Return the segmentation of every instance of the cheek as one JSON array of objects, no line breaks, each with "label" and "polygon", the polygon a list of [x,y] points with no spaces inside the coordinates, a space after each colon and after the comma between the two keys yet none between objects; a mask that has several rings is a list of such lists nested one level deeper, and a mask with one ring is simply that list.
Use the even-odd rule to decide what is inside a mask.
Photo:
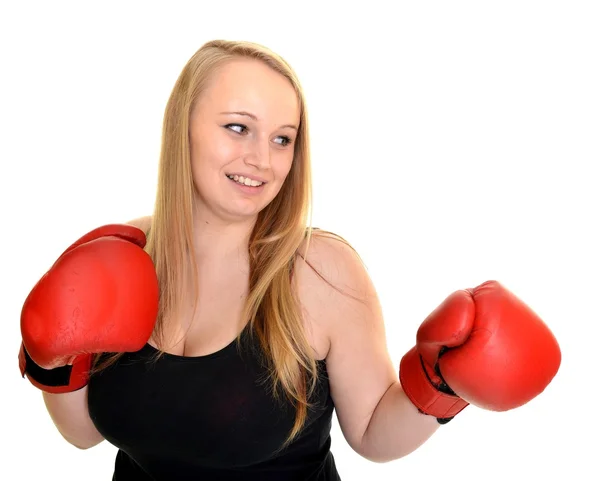
[{"label": "cheek", "polygon": [[273,168],[275,176],[280,182],[283,182],[289,173],[291,169],[293,161],[293,154],[288,154],[286,153],[281,156],[275,164],[274,162]]},{"label": "cheek", "polygon": [[207,144],[208,146],[207,156],[209,156],[214,166],[219,167],[224,165],[241,156],[243,152],[239,144],[228,139],[218,139]]},{"label": "cheek", "polygon": [[241,155],[240,145],[232,141],[220,132],[211,130],[210,132],[204,132],[204,135],[198,135],[193,141],[191,148],[192,155],[191,160],[194,171],[207,173],[212,170],[219,169],[232,161]]}]

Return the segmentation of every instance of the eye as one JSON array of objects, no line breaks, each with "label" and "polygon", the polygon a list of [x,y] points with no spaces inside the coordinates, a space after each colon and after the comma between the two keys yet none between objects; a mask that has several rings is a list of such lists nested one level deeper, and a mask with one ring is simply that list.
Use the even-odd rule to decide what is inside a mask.
[{"label": "eye", "polygon": [[246,125],[241,124],[237,124],[231,123],[233,124],[229,124],[225,125],[225,129],[226,128],[240,134],[244,133],[247,129]]},{"label": "eye", "polygon": [[[246,125],[234,123],[231,123],[224,126],[224,128],[231,130],[240,135],[244,134],[248,131],[248,127]],[[282,146],[286,146],[292,143],[292,139],[287,136],[278,136],[275,142]]]},{"label": "eye", "polygon": [[289,136],[280,136],[276,139],[280,139],[281,141],[280,145],[285,146],[289,145],[292,141]]}]

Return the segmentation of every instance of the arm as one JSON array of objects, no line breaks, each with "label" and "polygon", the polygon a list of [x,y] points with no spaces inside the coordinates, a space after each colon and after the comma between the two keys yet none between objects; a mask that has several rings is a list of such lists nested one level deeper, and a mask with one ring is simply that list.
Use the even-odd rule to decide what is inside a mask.
[{"label": "arm", "polygon": [[386,391],[372,415],[368,426],[361,441],[360,453],[366,458],[376,462],[386,462],[394,460],[409,454],[423,444],[440,426],[435,417],[425,415],[419,412],[407,397],[402,389],[399,381],[394,381],[390,388]]},{"label": "arm", "polygon": [[100,443],[104,440],[103,436],[97,431],[89,415],[88,409],[87,398],[88,387],[86,386],[78,391],[57,394],[53,393],[43,392],[43,398],[47,409],[56,427],[65,440],[74,446],[81,449],[88,449]]},{"label": "arm", "polygon": [[[91,360],[86,356],[76,356],[67,364],[71,364],[70,374],[66,371],[67,367],[58,362],[56,367],[41,369],[36,364],[22,346],[19,358],[22,375],[26,373],[32,383],[41,390],[46,408],[57,429],[67,442],[81,449],[88,449],[98,444],[104,440],[103,436],[99,433],[89,415],[88,406],[88,390],[86,378]],[[32,323],[37,325],[40,321],[40,307],[33,307],[33,311],[24,307],[24,316],[25,325]],[[141,218],[126,223],[135,227],[144,228],[148,222],[148,218]],[[23,331],[24,339],[28,339],[29,328]],[[44,305],[43,301],[36,300],[33,305]],[[63,383],[68,379],[68,384]]]},{"label": "arm", "polygon": [[374,287],[360,259],[350,247],[339,241],[315,235],[311,241],[306,260],[317,270],[319,274],[300,259],[297,270],[298,288],[304,311],[310,323],[319,323],[319,329],[328,333],[330,347],[326,360],[332,396],[343,435],[353,450],[365,458],[375,462],[386,462],[405,456],[423,444],[440,427],[436,418],[419,413],[404,393],[400,385],[397,368],[392,363],[388,353],[382,312]]},{"label": "arm", "polygon": [[474,288],[458,290],[448,296],[421,324],[417,332],[415,345],[402,358],[399,369],[401,385],[387,353],[381,313],[375,291],[357,255],[345,244],[330,240],[313,242],[312,259],[329,283],[355,297],[345,296],[333,288],[325,287],[305,272],[307,298],[311,300],[309,314],[312,319],[323,319],[328,328],[330,346],[327,361],[332,393],[342,430],[353,449],[366,458],[378,462],[394,460],[416,450],[438,429],[438,423],[445,423],[471,404],[487,410],[499,412],[517,408],[542,393],[557,373],[561,362],[560,346],[550,329],[526,304],[496,281],[488,281]]}]

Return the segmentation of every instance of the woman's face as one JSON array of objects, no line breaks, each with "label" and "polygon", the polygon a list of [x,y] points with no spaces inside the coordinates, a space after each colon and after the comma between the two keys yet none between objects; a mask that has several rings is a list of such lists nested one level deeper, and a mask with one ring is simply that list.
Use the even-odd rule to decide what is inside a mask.
[{"label": "woman's face", "polygon": [[202,210],[227,222],[243,221],[254,217],[274,199],[280,190],[292,166],[295,141],[300,123],[300,106],[296,92],[289,81],[260,61],[249,59],[241,59],[228,62],[214,73],[207,88],[198,100],[190,118],[190,139],[192,170],[198,203]]}]

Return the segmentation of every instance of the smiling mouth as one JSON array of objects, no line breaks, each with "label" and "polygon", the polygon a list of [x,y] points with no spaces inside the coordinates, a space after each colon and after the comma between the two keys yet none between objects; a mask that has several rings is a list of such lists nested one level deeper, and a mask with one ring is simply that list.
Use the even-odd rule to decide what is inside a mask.
[{"label": "smiling mouth", "polygon": [[252,187],[258,187],[264,184],[264,182],[262,182],[243,177],[244,176],[232,175],[226,175],[229,179],[239,184]]}]

